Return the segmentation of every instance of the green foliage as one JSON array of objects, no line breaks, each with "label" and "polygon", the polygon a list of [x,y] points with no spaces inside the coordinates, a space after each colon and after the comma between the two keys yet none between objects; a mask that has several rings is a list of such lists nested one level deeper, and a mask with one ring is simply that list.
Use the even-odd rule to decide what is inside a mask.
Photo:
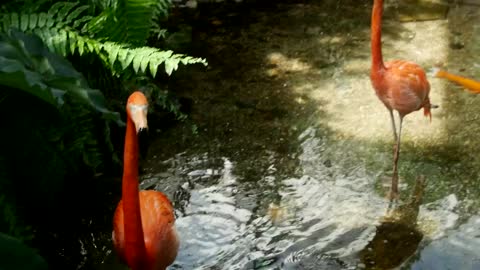
[{"label": "green foliage", "polygon": [[9,131],[0,133],[0,219],[0,230],[25,240],[29,239],[30,231],[19,214],[18,209],[44,215],[56,207],[63,207],[58,201],[64,188],[67,177],[73,180],[73,176],[90,175],[102,170],[103,161],[113,159],[106,154],[114,152],[110,142],[108,122],[113,121],[121,123],[120,115],[107,109],[103,95],[100,91],[89,87],[83,75],[76,71],[68,61],[50,52],[38,37],[14,31],[0,35],[0,84],[2,88],[0,115],[6,116],[2,123]]},{"label": "green foliage", "polygon": [[[156,22],[167,15],[172,0],[93,0],[61,1],[9,0],[0,7],[0,116],[5,116],[2,123],[8,132],[0,132],[0,231],[9,233],[25,241],[31,240],[33,230],[27,225],[39,222],[61,221],[65,199],[75,202],[73,187],[84,184],[83,190],[89,190],[89,186],[80,181],[83,176],[89,177],[98,172],[103,172],[105,163],[118,159],[114,154],[110,133],[111,122],[122,124],[118,113],[112,112],[109,108],[126,94],[121,82],[137,77],[148,78],[142,83],[147,86],[159,71],[170,75],[182,65],[200,63],[206,65],[206,60],[181,54],[177,54],[170,50],[144,46],[150,34],[164,32]],[[185,115],[181,114],[177,103],[171,98],[168,91],[162,91],[152,86],[155,90],[151,94],[156,104],[176,114],[178,119],[185,120]],[[0,258],[0,270],[3,265]]]},{"label": "green foliage", "polygon": [[44,270],[49,269],[44,259],[40,256],[33,250],[25,245],[20,241],[6,234],[0,233],[0,269],[5,270]]},{"label": "green foliage", "polygon": [[69,62],[54,54],[49,51],[44,47],[42,42],[38,37],[26,34],[16,31],[10,31],[6,34],[0,34],[0,84],[6,86],[18,89],[26,92],[58,108],[64,104],[64,96],[67,91],[89,105],[97,111],[103,114],[106,118],[120,122],[119,114],[109,111],[106,107],[103,95],[99,90],[94,89],[90,89],[82,74],[76,71]]},{"label": "green foliage", "polygon": [[8,201],[6,195],[0,195],[0,210],[1,216],[0,223],[0,228],[3,228],[4,231],[7,232],[13,236],[24,241],[32,240],[33,236],[30,226],[26,225],[22,222],[20,217],[18,217],[18,211],[16,208],[14,203]]},{"label": "green foliage", "polygon": [[148,37],[153,27],[158,25],[157,20],[162,17],[166,17],[171,4],[171,0],[131,0],[127,1],[111,1],[106,5],[102,5],[103,12],[88,24],[90,32],[94,33],[96,37],[104,38],[112,42],[127,43],[138,46],[145,45]]},{"label": "green foliage", "polygon": [[101,58],[105,65],[111,68],[113,74],[120,75],[129,67],[135,74],[149,72],[155,78],[159,66],[164,65],[165,72],[170,75],[181,64],[185,65],[199,63],[206,65],[205,59],[192,57],[181,54],[176,54],[169,50],[162,50],[146,46],[134,47],[145,43],[152,27],[152,20],[167,6],[168,0],[150,1],[131,0],[127,1],[110,1],[110,6],[104,9],[99,16],[91,16],[85,14],[89,7],[78,2],[58,2],[51,6],[47,12],[30,13],[20,12],[10,12],[1,14],[1,29],[5,32],[12,28],[25,32],[32,32],[41,37],[50,50],[65,56],[76,53],[82,55],[87,52],[92,53]]},{"label": "green foliage", "polygon": [[[11,193],[8,199],[7,194],[0,194],[0,232],[2,231],[7,233],[23,241],[27,241],[32,239],[33,235],[30,227],[26,225],[18,215],[18,211],[16,205],[14,195],[13,197]],[[10,191],[13,189],[11,181],[5,181],[11,178],[8,174],[8,166],[7,157],[0,155],[0,191]]]}]

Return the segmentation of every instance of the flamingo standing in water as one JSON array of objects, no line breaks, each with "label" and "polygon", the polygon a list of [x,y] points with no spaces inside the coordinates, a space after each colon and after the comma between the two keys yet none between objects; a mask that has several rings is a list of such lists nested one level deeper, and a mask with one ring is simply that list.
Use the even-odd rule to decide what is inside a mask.
[{"label": "flamingo standing in water", "polygon": [[[379,99],[384,103],[390,114],[392,125],[394,138],[396,142],[394,150],[392,183],[389,195],[391,201],[398,197],[398,161],[400,149],[400,143],[403,118],[408,114],[423,108],[425,116],[431,117],[430,109],[432,108],[429,98],[429,94],[430,86],[427,80],[425,72],[420,66],[412,62],[403,60],[395,60],[384,63],[383,60],[381,44],[381,26],[383,10],[383,0],[374,0],[371,23],[371,51],[372,57],[370,78],[373,87]],[[400,119],[399,121],[398,136],[393,114],[393,110],[397,111]]]},{"label": "flamingo standing in water", "polygon": [[174,225],[174,217],[172,204],[163,193],[151,190],[139,192],[138,171],[138,156],[139,152],[138,141],[138,134],[145,132],[147,128],[147,115],[148,103],[146,98],[142,93],[137,91],[129,96],[126,107],[127,115],[127,122],[124,152],[124,167],[122,185],[122,198],[117,207],[114,215],[112,236],[115,249],[123,261],[133,270],[156,270],[165,269],[176,259],[179,243]]}]

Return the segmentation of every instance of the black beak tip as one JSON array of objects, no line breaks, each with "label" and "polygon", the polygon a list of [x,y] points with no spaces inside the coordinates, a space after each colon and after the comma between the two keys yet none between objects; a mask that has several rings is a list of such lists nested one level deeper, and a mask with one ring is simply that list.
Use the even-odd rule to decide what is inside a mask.
[{"label": "black beak tip", "polygon": [[140,128],[137,135],[138,137],[139,149],[139,153],[141,158],[144,159],[146,158],[148,152],[149,140],[149,136],[148,129],[146,128]]}]

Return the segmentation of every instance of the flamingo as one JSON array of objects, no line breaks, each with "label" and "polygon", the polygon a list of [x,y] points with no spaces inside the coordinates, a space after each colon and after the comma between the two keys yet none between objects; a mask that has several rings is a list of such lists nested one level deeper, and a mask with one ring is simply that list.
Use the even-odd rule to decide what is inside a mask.
[{"label": "flamingo", "polygon": [[[391,202],[398,197],[398,163],[400,148],[400,143],[403,118],[407,115],[422,108],[424,109],[424,115],[429,117],[431,122],[431,114],[430,109],[438,106],[431,105],[429,97],[430,85],[426,77],[425,71],[416,63],[404,60],[395,60],[384,63],[383,60],[381,44],[381,26],[383,10],[383,0],[374,0],[371,22],[371,51],[372,57],[370,77],[372,85],[378,97],[388,110],[390,115],[395,143],[393,162],[393,173],[389,197]],[[398,136],[393,114],[393,110],[397,111],[399,115],[399,121]]]},{"label": "flamingo", "polygon": [[151,190],[144,190],[139,192],[138,173],[138,134],[142,133],[147,130],[147,115],[148,103],[145,95],[136,90],[128,99],[126,108],[127,114],[127,121],[124,151],[124,167],[122,183],[122,198],[118,204],[114,214],[112,239],[117,253],[123,261],[133,270],[163,270],[175,260],[178,250],[179,242],[174,224],[175,220],[172,204],[163,193]]}]

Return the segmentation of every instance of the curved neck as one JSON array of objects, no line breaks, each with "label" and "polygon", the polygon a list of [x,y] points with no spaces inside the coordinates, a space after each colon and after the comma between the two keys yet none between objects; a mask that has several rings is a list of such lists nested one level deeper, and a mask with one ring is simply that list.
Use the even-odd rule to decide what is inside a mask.
[{"label": "curved neck", "polygon": [[135,127],[133,122],[128,115],[127,122],[124,150],[124,167],[122,185],[122,194],[124,217],[125,253],[128,264],[134,270],[143,268],[139,265],[146,260],[146,251],[140,211],[138,173],[138,140]]},{"label": "curved neck", "polygon": [[372,11],[371,26],[371,43],[372,65],[372,72],[381,70],[385,68],[382,55],[381,40],[381,28],[383,9],[383,0],[374,0],[374,3]]}]

